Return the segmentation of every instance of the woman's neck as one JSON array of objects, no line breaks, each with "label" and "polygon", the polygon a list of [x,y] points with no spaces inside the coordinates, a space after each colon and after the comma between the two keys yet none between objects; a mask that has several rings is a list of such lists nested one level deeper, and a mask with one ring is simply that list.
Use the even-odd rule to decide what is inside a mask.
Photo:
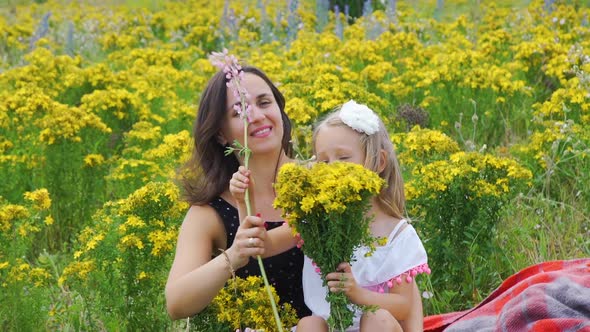
[{"label": "woman's neck", "polygon": [[279,154],[271,155],[257,155],[259,156],[252,155],[249,161],[249,169],[251,173],[250,177],[254,184],[254,189],[256,193],[263,193],[274,192],[272,187],[275,180],[279,168],[285,163],[290,161],[282,149]]},{"label": "woman's neck", "polygon": [[250,204],[253,213],[261,213],[266,220],[273,221],[277,221],[282,219],[280,210],[275,210],[273,204],[275,197],[275,192],[273,186],[279,168],[285,163],[292,160],[281,150],[280,154],[275,154],[274,156],[262,155],[252,156],[249,162],[249,169],[251,173],[250,178],[251,182],[250,189]]}]

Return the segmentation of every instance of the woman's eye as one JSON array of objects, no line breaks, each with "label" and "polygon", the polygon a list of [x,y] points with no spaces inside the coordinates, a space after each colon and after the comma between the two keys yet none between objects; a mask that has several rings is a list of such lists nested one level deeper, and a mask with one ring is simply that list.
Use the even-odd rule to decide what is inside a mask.
[{"label": "woman's eye", "polygon": [[235,118],[235,117],[239,116],[241,109],[241,105],[237,103],[232,107],[231,112],[231,117]]},{"label": "woman's eye", "polygon": [[345,156],[341,156],[343,157],[339,157],[339,160],[347,160],[351,157]]}]

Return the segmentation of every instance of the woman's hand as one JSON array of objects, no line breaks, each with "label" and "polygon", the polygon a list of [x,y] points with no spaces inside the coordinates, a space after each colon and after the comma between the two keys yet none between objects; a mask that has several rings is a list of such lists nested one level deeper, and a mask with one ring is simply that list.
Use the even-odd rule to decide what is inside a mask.
[{"label": "woman's hand", "polygon": [[351,269],[351,264],[343,262],[338,265],[336,272],[329,273],[326,277],[328,287],[331,292],[342,292],[354,303],[353,299],[359,288],[353,275]]},{"label": "woman's hand", "polygon": [[230,181],[229,185],[230,192],[238,204],[245,204],[245,194],[248,189],[250,182],[250,171],[243,166],[240,166],[237,172],[234,173]]},{"label": "woman's hand", "polygon": [[264,221],[258,216],[247,216],[241,223],[237,231],[232,246],[225,251],[228,255],[233,269],[236,270],[246,265],[250,257],[255,257],[259,255],[263,255],[265,251],[265,241],[267,237],[267,233],[264,225]]}]

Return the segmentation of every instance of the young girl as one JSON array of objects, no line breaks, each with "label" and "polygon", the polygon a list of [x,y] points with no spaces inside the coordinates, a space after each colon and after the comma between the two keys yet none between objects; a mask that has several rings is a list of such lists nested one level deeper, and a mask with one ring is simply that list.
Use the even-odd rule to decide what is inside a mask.
[{"label": "young girl", "polygon": [[[360,164],[376,172],[387,182],[379,195],[373,198],[372,207],[369,212],[375,217],[370,227],[373,237],[387,237],[386,244],[377,248],[369,258],[364,256],[368,248],[359,248],[355,253],[353,263],[343,262],[338,266],[338,270],[327,275],[328,287],[324,287],[312,261],[305,256],[302,278],[305,302],[313,314],[301,319],[296,331],[328,331],[326,320],[329,315],[329,305],[325,299],[328,289],[332,292],[344,292],[353,303],[360,305],[369,305],[378,307],[374,312],[357,312],[353,325],[348,331],[422,331],[423,317],[421,299],[414,278],[419,273],[429,273],[426,252],[414,229],[403,216],[405,208],[405,201],[403,181],[394,149],[384,125],[375,113],[366,106],[350,101],[329,115],[317,125],[313,136],[314,152],[319,162],[345,161]],[[284,229],[268,232],[265,242],[266,254],[294,245],[295,240],[284,238],[291,232]],[[230,180],[230,191],[239,202],[248,185],[249,171],[241,168]]]},{"label": "young girl", "polygon": [[[414,278],[418,273],[429,272],[425,250],[414,229],[403,216],[405,206],[404,185],[396,155],[385,126],[375,113],[366,106],[349,100],[339,110],[330,114],[316,126],[313,137],[314,152],[319,162],[345,161],[360,164],[376,172],[386,181],[386,185],[379,195],[373,198],[369,213],[375,217],[370,227],[373,236],[387,238],[386,244],[378,247],[371,256],[365,257],[368,248],[360,248],[355,252],[352,264],[344,262],[339,265],[338,270],[327,275],[329,292],[344,292],[351,302],[360,305],[369,305],[378,307],[375,312],[357,313],[353,325],[348,331],[394,331],[422,331],[422,323],[423,317],[421,299]],[[303,277],[304,300],[314,315],[302,319],[298,325],[298,331],[328,331],[326,321],[329,315],[329,306],[325,299],[328,289],[322,285],[322,281],[311,260],[307,256],[304,262]]]}]

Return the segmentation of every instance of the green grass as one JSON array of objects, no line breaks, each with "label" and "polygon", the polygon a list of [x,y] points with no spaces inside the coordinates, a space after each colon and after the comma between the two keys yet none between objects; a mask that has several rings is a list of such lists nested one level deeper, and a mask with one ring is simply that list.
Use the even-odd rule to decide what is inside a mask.
[{"label": "green grass", "polygon": [[551,200],[540,194],[535,194],[517,198],[505,211],[504,221],[499,225],[498,244],[511,260],[515,271],[535,263],[554,260],[581,258],[590,256],[590,219],[585,202],[581,202],[574,197],[564,197],[562,201]]}]

